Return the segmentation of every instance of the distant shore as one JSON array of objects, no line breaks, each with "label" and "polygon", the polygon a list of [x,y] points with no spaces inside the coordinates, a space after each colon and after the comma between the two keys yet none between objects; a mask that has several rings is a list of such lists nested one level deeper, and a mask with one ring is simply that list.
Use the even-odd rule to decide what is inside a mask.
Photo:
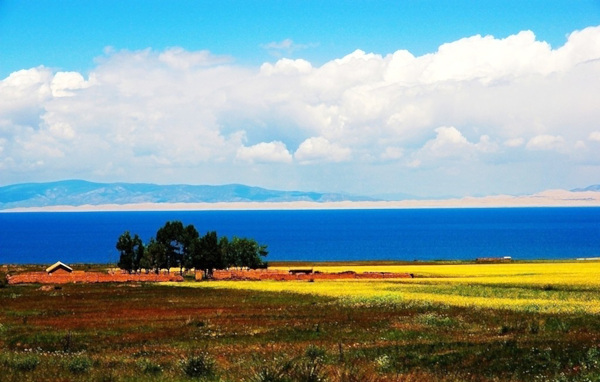
[{"label": "distant shore", "polygon": [[28,207],[7,209],[0,212],[75,212],[118,211],[198,211],[221,210],[278,210],[375,209],[449,208],[495,208],[518,207],[600,207],[600,192],[594,191],[576,192],[561,190],[550,190],[531,195],[517,196],[503,195],[480,197],[468,197],[452,199],[426,200],[376,201],[359,201],[319,202],[305,201],[283,202],[225,202],[203,203],[149,203],[92,205]]}]

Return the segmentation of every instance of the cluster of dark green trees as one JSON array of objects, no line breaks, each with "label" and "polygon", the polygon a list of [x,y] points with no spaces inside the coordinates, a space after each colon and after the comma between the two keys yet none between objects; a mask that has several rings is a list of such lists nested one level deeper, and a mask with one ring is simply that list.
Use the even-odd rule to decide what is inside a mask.
[{"label": "cluster of dark green trees", "polygon": [[143,270],[159,273],[161,269],[169,270],[174,267],[179,268],[180,272],[191,269],[202,270],[207,277],[211,277],[214,269],[243,268],[255,269],[268,267],[262,258],[268,254],[266,245],[260,245],[253,239],[234,237],[231,241],[226,237],[218,238],[216,231],[208,232],[202,237],[193,225],[184,226],[181,221],[169,221],[157,231],[156,238],[151,238],[146,246],[137,234],[132,237],[129,231],[125,231],[118,239],[116,246],[120,253],[118,267],[131,273]]}]

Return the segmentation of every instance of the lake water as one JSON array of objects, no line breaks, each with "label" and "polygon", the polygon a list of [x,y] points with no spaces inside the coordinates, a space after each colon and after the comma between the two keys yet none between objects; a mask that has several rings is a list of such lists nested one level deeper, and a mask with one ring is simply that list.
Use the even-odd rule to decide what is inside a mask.
[{"label": "lake water", "polygon": [[268,260],[339,261],[358,260],[468,260],[480,257],[510,256],[516,259],[565,259],[583,257],[600,257],[600,208],[527,208],[348,210],[252,211],[88,212],[0,213],[0,263],[52,263],[58,260],[68,263],[100,263],[117,262],[118,256],[115,244],[120,234],[126,230],[139,234],[145,242],[168,220],[179,220],[186,224],[193,224],[201,234],[214,229],[219,235],[249,237],[269,246]]}]

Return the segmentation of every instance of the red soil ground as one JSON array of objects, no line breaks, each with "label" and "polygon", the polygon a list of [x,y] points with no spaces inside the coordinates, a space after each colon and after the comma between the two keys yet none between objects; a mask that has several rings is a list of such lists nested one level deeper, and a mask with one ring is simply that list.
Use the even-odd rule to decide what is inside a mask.
[{"label": "red soil ground", "polygon": [[51,274],[44,272],[31,272],[10,276],[8,279],[9,284],[35,283],[44,284],[86,283],[132,282],[152,282],[175,281],[183,281],[183,277],[179,275],[167,274],[142,274],[112,273],[75,271],[70,273],[66,272],[58,272]]},{"label": "red soil ground", "polygon": [[[129,274],[125,272],[108,273],[76,271],[70,272],[58,271],[51,274],[44,272],[31,272],[14,275],[8,277],[9,284],[23,284],[27,283],[48,284],[87,283],[106,283],[115,282],[119,283],[130,282],[150,282],[183,281],[183,276],[172,274]],[[258,281],[262,280],[291,281],[331,280],[340,279],[377,279],[400,278],[410,278],[414,275],[405,273],[370,272],[364,273],[356,273],[351,271],[339,273],[300,273],[294,274],[281,270],[259,269],[261,270],[214,270],[213,275],[213,280],[249,280]],[[195,273],[197,281],[203,279],[203,272],[199,271]]]}]

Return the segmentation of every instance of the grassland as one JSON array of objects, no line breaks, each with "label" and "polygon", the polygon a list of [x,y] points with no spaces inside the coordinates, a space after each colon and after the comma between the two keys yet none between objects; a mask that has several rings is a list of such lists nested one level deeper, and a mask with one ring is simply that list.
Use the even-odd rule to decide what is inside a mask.
[{"label": "grassland", "polygon": [[[600,381],[600,262],[570,263],[422,265],[351,265],[355,271],[413,272],[415,279],[295,282],[188,282],[172,284],[102,284],[92,285],[74,284],[41,289],[39,285],[8,286],[0,289],[0,381],[187,381],[191,380],[238,381]],[[331,265],[314,269],[325,271],[349,270]]]}]

